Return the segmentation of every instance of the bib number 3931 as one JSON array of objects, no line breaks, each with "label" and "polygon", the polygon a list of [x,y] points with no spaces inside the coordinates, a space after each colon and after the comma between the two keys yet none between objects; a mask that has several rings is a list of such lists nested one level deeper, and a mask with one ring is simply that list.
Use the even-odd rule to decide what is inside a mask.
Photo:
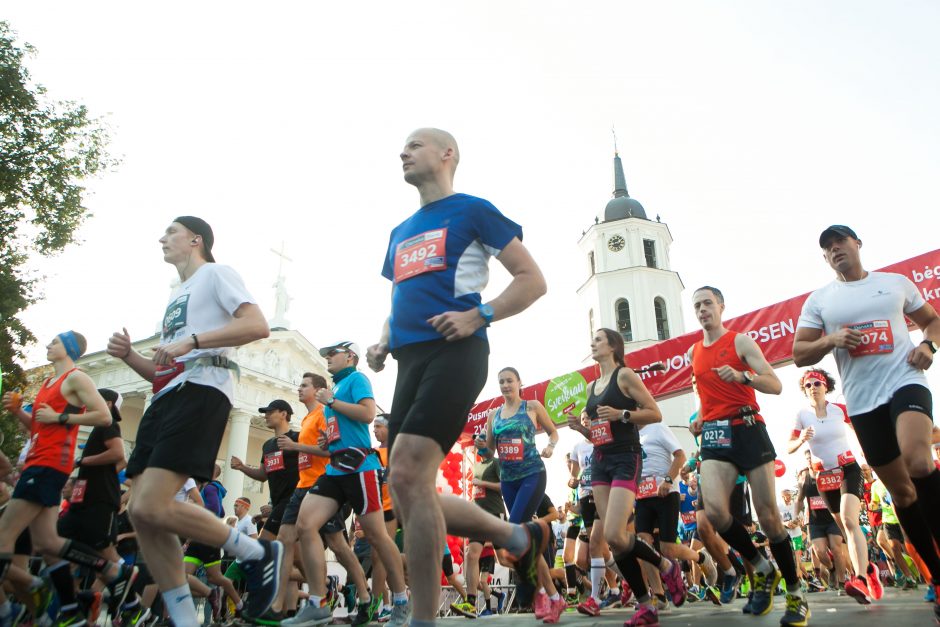
[{"label": "bib number 3931", "polygon": [[709,449],[730,449],[732,446],[732,429],[729,420],[718,420],[704,423],[701,436],[702,448]]},{"label": "bib number 3931", "polygon": [[861,343],[853,349],[848,350],[851,357],[857,357],[869,355],[885,354],[893,352],[894,346],[893,335],[889,320],[874,320],[868,322],[846,325],[848,328],[856,330],[862,333]]},{"label": "bib number 3931", "polygon": [[285,467],[284,462],[283,451],[280,450],[267,454],[264,459],[266,473],[274,472],[284,470]]},{"label": "bib number 3931", "polygon": [[400,243],[396,247],[394,273],[394,282],[398,283],[402,281],[424,273],[445,270],[447,266],[446,259],[446,242],[447,228],[442,228],[424,232]]},{"label": "bib number 3931", "polygon": [[610,422],[606,420],[598,419],[591,421],[590,428],[590,437],[591,441],[595,446],[607,444],[613,441],[613,437]]}]

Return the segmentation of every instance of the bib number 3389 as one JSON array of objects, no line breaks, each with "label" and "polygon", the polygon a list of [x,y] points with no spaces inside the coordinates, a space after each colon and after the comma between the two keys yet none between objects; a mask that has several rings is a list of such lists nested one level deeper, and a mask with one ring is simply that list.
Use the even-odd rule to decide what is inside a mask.
[{"label": "bib number 3389", "polygon": [[424,232],[400,243],[396,247],[394,273],[394,282],[398,283],[402,281],[424,273],[445,270],[447,266],[446,259],[446,244],[447,228],[442,228]]}]

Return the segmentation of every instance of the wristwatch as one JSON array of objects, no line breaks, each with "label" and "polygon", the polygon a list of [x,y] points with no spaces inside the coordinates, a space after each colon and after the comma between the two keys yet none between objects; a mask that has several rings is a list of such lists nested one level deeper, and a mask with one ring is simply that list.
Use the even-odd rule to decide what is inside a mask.
[{"label": "wristwatch", "polygon": [[332,408],[333,405],[336,399],[335,400],[335,396],[325,403],[328,407]]},{"label": "wristwatch", "polygon": [[742,373],[744,378],[743,385],[749,386],[753,383],[755,376],[749,371],[745,371]]},{"label": "wristwatch", "polygon": [[486,327],[489,327],[493,321],[494,311],[491,305],[487,304],[480,304],[477,309],[479,314],[484,321]]},{"label": "wristwatch", "polygon": [[622,415],[620,419],[621,422],[627,424],[629,423],[630,419],[631,412],[628,410],[622,410]]},{"label": "wristwatch", "polygon": [[936,342],[926,339],[925,339],[920,343],[926,345],[932,354],[936,354],[940,347]]},{"label": "wristwatch", "polygon": [[65,412],[61,412],[58,418],[58,422],[61,426],[62,425],[66,424],[69,418],[69,414]]},{"label": "wristwatch", "polygon": [[664,479],[664,482],[668,484],[673,484],[673,481],[672,477],[668,476],[667,475]]}]

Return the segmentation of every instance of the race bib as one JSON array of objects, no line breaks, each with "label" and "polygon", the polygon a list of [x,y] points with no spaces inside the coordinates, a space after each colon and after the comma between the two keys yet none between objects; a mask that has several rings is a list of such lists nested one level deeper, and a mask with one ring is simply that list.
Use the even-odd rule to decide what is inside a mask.
[{"label": "race bib", "polygon": [[161,336],[164,341],[175,339],[181,330],[187,325],[188,301],[191,295],[187,293],[181,295],[168,305],[163,319]]},{"label": "race bib", "polygon": [[732,446],[732,428],[729,420],[718,420],[704,423],[701,435],[702,449],[730,449]]},{"label": "race bib", "polygon": [[580,484],[583,486],[591,486],[591,470],[590,466],[587,467],[582,469],[580,480]]},{"label": "race bib", "polygon": [[396,248],[394,275],[394,282],[397,283],[427,272],[446,270],[446,242],[447,228],[428,231],[415,236],[398,244]]},{"label": "race bib", "polygon": [[335,416],[330,416],[326,418],[326,427],[327,425],[326,434],[327,444],[332,444],[340,439],[340,431],[338,421]]},{"label": "race bib", "polygon": [[815,510],[822,510],[827,508],[825,501],[822,496],[810,496],[809,501],[810,509]]},{"label": "race bib", "polygon": [[302,452],[298,452],[298,470],[306,470],[312,467],[312,463],[309,454]]},{"label": "race bib", "polygon": [[269,473],[282,470],[285,468],[283,452],[279,450],[266,455],[264,459],[266,473]]},{"label": "race bib", "polygon": [[846,328],[857,330],[862,333],[861,343],[853,349],[849,350],[849,354],[853,357],[881,354],[893,353],[894,345],[893,334],[889,320],[876,320],[868,322],[846,325]]},{"label": "race bib", "polygon": [[695,511],[687,511],[680,514],[683,525],[688,526],[696,524],[696,515]]},{"label": "race bib", "polygon": [[817,474],[817,486],[820,491],[832,491],[840,489],[843,479],[843,471],[840,467]]},{"label": "race bib", "polygon": [[656,496],[658,488],[656,478],[652,476],[643,479],[637,486],[637,499],[644,499]]},{"label": "race bib", "polygon": [[510,438],[498,442],[497,447],[498,454],[500,459],[506,461],[521,461],[523,458],[524,448],[521,438]]},{"label": "race bib", "polygon": [[473,488],[472,497],[475,500],[485,498],[486,494],[486,491],[484,487],[474,484]]},{"label": "race bib", "polygon": [[599,419],[591,420],[590,433],[590,440],[595,446],[607,444],[613,441],[613,437],[610,422],[606,420]]},{"label": "race bib", "polygon": [[85,494],[87,487],[87,479],[77,479],[74,483],[72,494],[70,501],[72,503],[83,503]]},{"label": "race bib", "polygon": [[856,462],[856,460],[852,451],[847,451],[842,453],[837,456],[837,461],[840,466],[844,466]]}]

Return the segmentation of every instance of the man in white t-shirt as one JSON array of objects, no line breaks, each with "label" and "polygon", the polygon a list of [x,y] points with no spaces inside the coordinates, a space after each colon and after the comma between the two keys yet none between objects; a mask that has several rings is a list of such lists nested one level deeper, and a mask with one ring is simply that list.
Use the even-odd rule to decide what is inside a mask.
[{"label": "man in white t-shirt", "polygon": [[778,508],[781,514],[782,520],[792,543],[797,566],[802,576],[806,580],[806,574],[803,562],[803,552],[804,550],[802,516],[796,514],[796,504],[793,498],[793,492],[789,489],[785,489],[781,491],[781,499],[778,503]]},{"label": "man in white t-shirt", "polygon": [[[940,587],[940,560],[933,543],[940,540],[940,475],[931,458],[932,398],[923,372],[932,365],[940,336],[940,317],[909,279],[897,274],[865,271],[859,258],[862,242],[851,228],[834,224],[823,231],[818,240],[826,260],[836,273],[836,280],[812,293],[804,304],[792,349],[796,366],[811,366],[832,352],[842,378],[848,413],[866,459],[891,492],[900,523],[930,571],[935,588]],[[918,346],[912,342],[904,316],[918,326],[926,338]],[[935,617],[940,621],[940,604],[934,604]]]},{"label": "man in white t-shirt", "polygon": [[247,497],[241,497],[235,500],[234,508],[237,519],[235,527],[237,531],[246,535],[252,538],[257,538],[258,534],[257,528],[253,521],[249,511],[251,506],[250,501]]},{"label": "man in white t-shirt", "polygon": [[235,270],[216,263],[212,253],[214,234],[207,222],[194,216],[178,216],[159,239],[164,261],[176,267],[181,284],[174,290],[164,314],[160,342],[150,357],[137,353],[126,330],[113,334],[106,350],[153,384],[153,399],[140,421],[135,447],[127,466],[127,476],[135,479],[128,510],[149,569],[161,591],[172,622],[178,627],[192,627],[199,624],[183,566],[180,536],[229,551],[242,561],[250,597],[244,613],[250,619],[264,614],[276,597],[281,580],[267,575],[272,568],[278,573],[282,558],[282,544],[255,540],[240,534],[203,507],[175,501],[174,496],[190,476],[198,480],[211,480],[233,401],[234,392],[233,373],[238,373],[234,348],[270,335],[267,320]]}]

